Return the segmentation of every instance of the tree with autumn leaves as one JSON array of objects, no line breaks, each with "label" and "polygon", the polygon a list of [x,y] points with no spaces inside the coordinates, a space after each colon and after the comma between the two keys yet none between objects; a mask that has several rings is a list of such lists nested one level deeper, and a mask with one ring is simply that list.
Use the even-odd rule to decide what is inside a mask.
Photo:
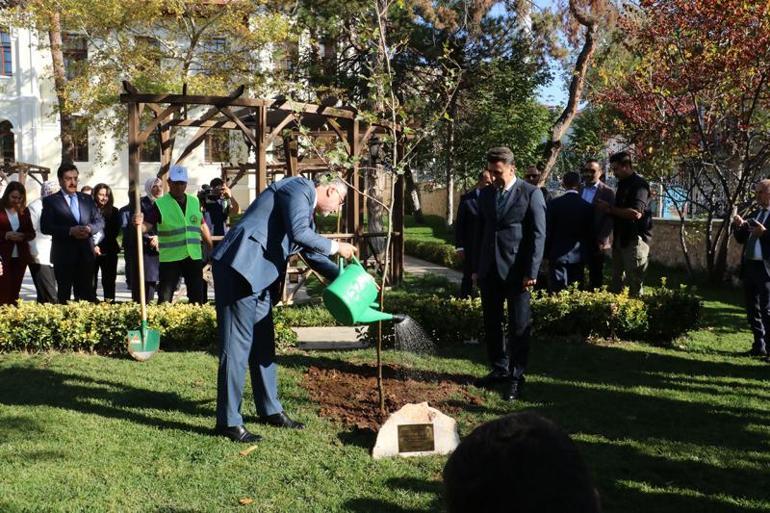
[{"label": "tree with autumn leaves", "polygon": [[636,150],[637,157],[648,176],[665,184],[675,184],[686,193],[688,202],[706,215],[707,269],[713,280],[721,280],[725,273],[731,230],[730,219],[736,213],[745,213],[751,205],[752,185],[770,172],[770,2],[755,0],[642,0],[637,10],[626,12],[619,27],[628,35],[624,46],[630,50],[629,68],[615,68],[606,78],[608,86],[597,100],[617,113],[615,127]]}]

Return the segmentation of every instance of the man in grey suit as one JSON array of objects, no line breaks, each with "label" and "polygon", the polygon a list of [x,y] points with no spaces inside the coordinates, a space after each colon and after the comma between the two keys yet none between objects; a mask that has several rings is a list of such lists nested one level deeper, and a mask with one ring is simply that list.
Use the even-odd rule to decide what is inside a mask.
[{"label": "man in grey suit", "polygon": [[[585,253],[585,260],[588,270],[589,282],[589,290],[596,290],[601,288],[603,284],[603,272],[605,257],[605,252],[611,249],[612,243],[613,219],[607,212],[594,208],[592,232],[594,236],[593,242]],[[615,194],[612,189],[601,181],[602,171],[600,163],[594,159],[590,159],[585,162],[582,171],[583,185],[580,190],[580,197],[593,206],[599,201],[614,204]]]},{"label": "man in grey suit", "polygon": [[327,177],[315,183],[303,177],[290,177],[274,183],[261,193],[246,211],[237,226],[231,229],[212,255],[215,298],[220,345],[217,391],[216,432],[235,441],[249,443],[258,441],[260,437],[249,432],[243,425],[241,406],[246,368],[249,367],[257,412],[263,423],[280,427],[302,429],[304,425],[289,418],[284,411],[278,398],[273,321],[271,313],[272,302],[278,299],[272,286],[284,271],[290,255],[299,252],[315,270],[329,280],[336,278],[339,267],[329,258],[336,254],[348,260],[356,252],[353,245],[324,238],[315,232],[313,211],[326,215],[338,210],[344,201],[348,186],[341,179]]},{"label": "man in grey suit", "polygon": [[[493,177],[495,186],[485,188],[479,196],[479,225],[476,232],[478,250],[475,265],[481,295],[487,352],[492,369],[489,374],[477,382],[479,386],[490,387],[496,383],[504,383],[503,398],[512,402],[520,397],[524,381],[524,373],[528,358],[531,326],[530,289],[535,285],[543,255],[546,234],[545,201],[539,188],[515,177],[514,155],[506,146],[489,149],[487,156],[488,168]],[[508,345],[503,338],[504,305],[508,303]]]},{"label": "man in grey suit", "polygon": [[755,190],[758,207],[745,219],[738,215],[733,218],[734,237],[744,248],[741,269],[741,274],[745,295],[747,316],[753,336],[753,343],[749,354],[753,356],[767,356],[767,338],[770,334],[770,233],[767,228],[770,221],[770,179],[765,179],[757,183]]}]

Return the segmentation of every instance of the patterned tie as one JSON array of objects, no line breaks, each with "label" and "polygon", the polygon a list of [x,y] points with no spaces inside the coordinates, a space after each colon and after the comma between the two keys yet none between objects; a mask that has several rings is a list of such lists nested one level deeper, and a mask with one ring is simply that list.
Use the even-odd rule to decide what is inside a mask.
[{"label": "patterned tie", "polygon": [[507,201],[508,195],[510,191],[503,189],[499,189],[497,196],[497,214],[500,215],[502,214]]},{"label": "patterned tie", "polygon": [[77,199],[76,194],[68,195],[69,201],[69,206],[72,213],[77,223],[80,223],[80,216]]}]

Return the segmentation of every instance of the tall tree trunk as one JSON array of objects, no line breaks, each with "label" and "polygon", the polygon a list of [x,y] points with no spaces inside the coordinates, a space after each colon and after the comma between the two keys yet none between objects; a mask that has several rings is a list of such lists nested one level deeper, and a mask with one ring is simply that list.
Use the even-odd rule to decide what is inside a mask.
[{"label": "tall tree trunk", "polygon": [[413,216],[416,222],[420,224],[424,223],[424,219],[421,206],[421,197],[419,189],[416,184],[410,167],[408,164],[405,168],[404,178],[405,177],[406,192],[409,197],[411,204]]},{"label": "tall tree trunk", "polygon": [[585,39],[583,45],[576,61],[569,88],[569,96],[566,106],[552,127],[550,136],[546,143],[542,157],[541,164],[543,168],[541,175],[541,185],[547,181],[556,163],[562,148],[561,140],[569,129],[578,109],[582,96],[586,75],[596,47],[595,35],[597,23],[596,18],[588,16],[580,12],[574,0],[570,0],[569,5],[570,12],[585,29]]},{"label": "tall tree trunk", "polygon": [[67,80],[62,47],[62,33],[60,12],[56,11],[52,13],[50,26],[48,34],[49,38],[52,61],[52,66],[55,90],[57,98],[60,121],[61,157],[62,163],[72,163],[74,159],[74,141],[72,133],[72,119],[68,108],[65,89]]},{"label": "tall tree trunk", "polygon": [[[384,232],[384,216],[385,210],[377,201],[385,202],[385,181],[380,167],[373,157],[370,166],[366,169],[367,189],[367,194],[378,201],[367,200],[367,212],[368,216],[367,225],[367,230],[369,233]],[[385,237],[378,237],[370,239],[370,241],[378,260],[384,251],[386,239]]]},{"label": "tall tree trunk", "polygon": [[456,113],[456,96],[452,97],[448,110],[449,119],[447,121],[446,159],[446,195],[447,193],[445,222],[447,227],[453,226],[454,206],[454,158],[453,160],[454,152],[455,126],[454,120]]}]

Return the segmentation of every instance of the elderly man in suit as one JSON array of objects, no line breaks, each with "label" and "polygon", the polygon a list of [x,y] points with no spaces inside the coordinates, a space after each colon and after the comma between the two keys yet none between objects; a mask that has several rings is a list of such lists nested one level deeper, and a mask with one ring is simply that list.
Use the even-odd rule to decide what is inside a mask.
[{"label": "elderly man in suit", "polygon": [[[593,229],[594,239],[591,245],[585,249],[585,264],[588,269],[589,283],[589,290],[599,290],[603,284],[603,272],[605,257],[605,252],[611,249],[612,243],[613,219],[607,212],[594,208],[593,212]],[[600,163],[595,159],[588,159],[582,169],[583,185],[580,190],[580,197],[593,206],[598,201],[602,201],[608,204],[614,204],[615,194],[612,189],[601,181],[602,171]]]},{"label": "elderly man in suit", "polygon": [[557,292],[574,283],[579,283],[582,287],[584,278],[583,266],[585,253],[591,249],[593,217],[593,207],[581,198],[578,192],[581,179],[577,172],[566,172],[561,182],[566,192],[561,196],[551,200],[548,204],[546,218],[547,231],[545,255],[548,259],[550,271],[549,288],[550,292]]},{"label": "elderly man in suit", "polygon": [[305,427],[287,416],[278,398],[273,325],[271,312],[272,300],[278,300],[273,286],[284,271],[290,254],[301,252],[312,268],[331,281],[338,275],[338,266],[329,258],[335,254],[348,259],[356,252],[353,245],[324,238],[316,233],[313,212],[327,215],[338,210],[344,201],[348,186],[341,179],[325,177],[315,183],[303,177],[290,177],[272,184],[251,204],[236,227],[231,229],[212,255],[216,306],[220,345],[217,391],[217,419],[216,432],[235,441],[248,443],[258,441],[260,437],[249,432],[243,425],[241,406],[246,367],[249,367],[257,412],[263,423],[280,427],[299,429]]},{"label": "elderly man in suit", "polygon": [[[539,188],[516,177],[513,153],[506,146],[489,149],[487,156],[488,168],[493,177],[495,187],[484,188],[479,199],[479,219],[476,245],[479,249],[475,264],[481,295],[487,352],[492,369],[489,374],[477,382],[478,386],[489,387],[497,383],[504,383],[503,398],[512,402],[520,397],[524,381],[524,373],[528,358],[531,326],[530,289],[535,285],[543,255],[546,232],[545,201]],[[508,303],[508,345],[503,338],[504,305]]]},{"label": "elderly man in suit", "polygon": [[747,318],[753,335],[753,344],[749,354],[753,356],[764,356],[768,355],[767,338],[770,333],[770,233],[767,228],[770,221],[770,179],[765,179],[756,184],[755,191],[758,208],[750,213],[747,220],[738,215],[733,218],[734,238],[744,246],[741,272],[745,294]]},{"label": "elderly man in suit", "polygon": [[40,222],[41,232],[52,237],[51,256],[57,287],[57,298],[59,303],[67,303],[74,289],[74,299],[96,302],[96,294],[93,284],[93,275],[95,260],[93,236],[99,233],[104,227],[104,221],[91,196],[78,191],[79,170],[73,163],[64,163],[58,168],[57,175],[61,188],[61,192],[44,197]]},{"label": "elderly man in suit", "polygon": [[493,182],[489,170],[485,169],[479,173],[477,182],[474,189],[463,195],[460,199],[455,227],[455,244],[457,253],[463,264],[463,275],[460,288],[460,298],[476,297],[472,278],[474,254],[477,250],[475,246],[475,229],[478,222],[478,199],[482,190]]}]

